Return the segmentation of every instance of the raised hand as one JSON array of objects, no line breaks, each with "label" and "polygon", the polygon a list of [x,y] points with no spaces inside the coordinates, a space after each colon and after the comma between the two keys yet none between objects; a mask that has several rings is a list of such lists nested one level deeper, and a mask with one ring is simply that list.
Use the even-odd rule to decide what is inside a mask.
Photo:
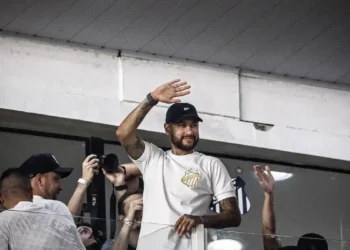
[{"label": "raised hand", "polygon": [[183,96],[190,94],[190,90],[189,90],[191,86],[185,81],[181,81],[180,79],[177,79],[170,82],[164,84],[160,86],[151,93],[151,97],[152,96],[154,100],[161,102],[170,104],[172,103],[176,103],[181,101],[181,100],[177,98]]},{"label": "raised hand", "polygon": [[125,179],[126,177],[124,171],[121,167],[118,167],[118,171],[114,173],[109,173],[102,168],[103,173],[108,180],[116,186],[122,185],[126,183]]},{"label": "raised hand", "polygon": [[131,202],[130,203],[129,212],[128,210],[127,218],[131,221],[132,221],[137,218],[134,217],[138,217],[136,215],[137,212],[142,213],[143,209],[143,198],[142,198],[135,200]]},{"label": "raised hand", "polygon": [[260,185],[263,189],[265,193],[272,193],[274,188],[274,179],[271,173],[270,167],[269,166],[265,166],[265,171],[262,170],[259,164],[254,166],[255,173],[258,179]]},{"label": "raised hand", "polygon": [[89,182],[93,180],[94,174],[98,173],[99,165],[99,161],[96,157],[96,155],[88,155],[82,164],[82,179],[83,179]]}]

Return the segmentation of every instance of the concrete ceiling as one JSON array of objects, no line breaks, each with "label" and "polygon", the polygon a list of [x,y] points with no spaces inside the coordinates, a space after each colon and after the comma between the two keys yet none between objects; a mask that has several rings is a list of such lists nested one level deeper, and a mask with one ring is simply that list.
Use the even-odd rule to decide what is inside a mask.
[{"label": "concrete ceiling", "polygon": [[0,5],[0,30],[14,32],[27,35],[54,39],[99,47],[119,50],[140,52],[209,63],[225,65],[264,72],[301,77],[333,82],[350,84],[350,1],[345,0],[206,0],[37,0],[1,0]]}]

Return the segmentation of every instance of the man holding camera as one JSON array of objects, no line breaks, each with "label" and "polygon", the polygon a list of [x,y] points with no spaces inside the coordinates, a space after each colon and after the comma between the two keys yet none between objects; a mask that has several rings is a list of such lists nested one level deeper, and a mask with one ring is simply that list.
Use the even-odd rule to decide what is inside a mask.
[{"label": "man holding camera", "polygon": [[[153,250],[174,249],[190,249],[190,239],[184,235],[191,232],[192,228],[203,223],[205,227],[220,228],[239,226],[241,221],[240,214],[235,196],[235,191],[229,175],[221,160],[193,151],[199,139],[199,124],[202,120],[198,115],[194,106],[187,103],[180,103],[179,97],[188,95],[190,86],[185,82],[174,80],[159,87],[151,93],[147,97],[138,107],[131,112],[118,128],[116,133],[118,138],[132,160],[138,165],[145,181],[143,220],[138,246],[139,250],[148,249],[151,245]],[[171,150],[165,152],[158,147],[139,138],[136,133],[138,127],[147,114],[158,102],[174,104],[168,108],[164,127],[171,140]],[[221,208],[219,214],[209,215],[209,206],[213,196],[218,200]]]},{"label": "man holding camera", "polygon": [[[81,213],[83,203],[86,195],[87,189],[89,185],[93,180],[95,174],[97,174],[101,167],[106,177],[110,180],[115,187],[115,193],[118,200],[128,189],[133,190],[139,188],[140,182],[141,182],[138,177],[134,178],[135,170],[139,173],[138,169],[134,163],[123,164],[123,166],[120,166],[117,157],[110,165],[114,164],[115,166],[110,166],[104,167],[96,155],[92,154],[86,158],[82,164],[82,177],[78,180],[78,184],[68,204],[69,209],[74,216],[79,216]],[[127,174],[125,169],[128,169]],[[108,171],[104,170],[105,167]]]}]

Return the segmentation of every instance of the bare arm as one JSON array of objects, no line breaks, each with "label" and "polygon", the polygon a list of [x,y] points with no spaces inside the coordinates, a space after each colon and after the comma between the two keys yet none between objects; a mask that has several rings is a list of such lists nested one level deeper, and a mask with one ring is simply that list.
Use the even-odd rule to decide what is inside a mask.
[{"label": "bare arm", "polygon": [[262,213],[262,229],[264,246],[264,250],[273,250],[278,249],[279,245],[277,239],[275,238],[276,230],[276,222],[274,209],[273,200],[273,193],[265,193],[265,197],[264,202]]},{"label": "bare arm", "polygon": [[141,199],[135,200],[130,203],[130,205],[129,210],[121,230],[116,238],[115,242],[114,242],[112,250],[127,250],[129,244],[130,236],[130,235],[132,231],[132,227],[134,223],[138,223],[135,220],[136,213],[137,211],[141,212],[143,209],[143,202],[142,197]]},{"label": "bare arm", "polygon": [[[138,127],[146,116],[153,106],[147,98],[141,102],[124,120],[117,129],[116,133],[117,137],[132,159],[136,160],[140,158],[145,150],[145,146],[142,140],[138,137],[136,132]],[[187,85],[187,82],[181,82],[177,79],[162,85],[152,92],[151,95],[154,100],[158,102],[169,103],[173,103],[181,101],[173,98],[186,95],[190,93],[189,89],[191,85]]]},{"label": "bare arm", "polygon": [[223,200],[219,202],[220,208],[220,213],[216,215],[208,216],[203,216],[203,221],[204,227],[209,228],[220,228],[233,227],[237,227],[240,225],[241,221],[241,215],[238,207],[237,200],[235,197],[231,197]]},{"label": "bare arm", "polygon": [[141,123],[150,110],[151,110],[152,106],[149,101],[146,99],[140,103],[138,107],[133,110],[124,120],[117,129],[116,134],[120,142],[127,152],[132,159],[136,159],[140,158],[143,153],[145,149],[145,146],[142,140],[137,136],[136,132],[138,127]]},{"label": "bare arm", "polygon": [[122,164],[122,168],[123,167],[125,168],[126,176],[126,180],[131,179],[131,178],[141,176],[142,174],[138,166],[134,163],[125,163],[127,164]]},{"label": "bare arm", "polygon": [[182,235],[187,232],[190,232],[192,228],[200,224],[204,224],[204,227],[209,228],[216,228],[237,227],[241,224],[241,217],[236,198],[234,197],[230,197],[219,202],[220,206],[220,213],[216,215],[201,216],[197,216],[185,215],[181,217],[178,220],[175,225],[175,229],[178,234]]},{"label": "bare arm", "polygon": [[70,211],[73,216],[80,216],[82,208],[82,204],[83,204],[85,198],[88,185],[92,180],[94,176],[95,171],[98,171],[99,165],[98,166],[99,160],[95,158],[97,156],[93,155],[89,155],[84,161],[82,165],[82,176],[81,178],[87,182],[87,184],[83,184],[79,183],[78,184],[68,204],[68,207]]},{"label": "bare arm", "polygon": [[132,228],[131,226],[124,223],[114,242],[112,249],[113,250],[126,250],[128,249],[129,241],[129,237],[132,230]]},{"label": "bare arm", "polygon": [[254,166],[255,173],[258,179],[259,183],[263,190],[265,195],[263,208],[262,211],[262,229],[264,246],[264,250],[276,250],[279,248],[279,244],[275,236],[276,232],[276,222],[274,209],[273,198],[274,183],[274,179],[271,173],[269,166],[265,166],[265,171],[262,170],[259,165]]},{"label": "bare arm", "polygon": [[87,185],[79,183],[78,184],[70,200],[69,199],[68,207],[70,211],[73,216],[80,216],[82,208],[82,204],[84,203],[85,194],[86,196]]}]

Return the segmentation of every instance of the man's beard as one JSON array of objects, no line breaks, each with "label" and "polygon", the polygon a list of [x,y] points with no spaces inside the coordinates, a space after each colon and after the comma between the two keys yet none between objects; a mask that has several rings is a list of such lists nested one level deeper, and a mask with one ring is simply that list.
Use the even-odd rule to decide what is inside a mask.
[{"label": "man's beard", "polygon": [[[195,148],[199,140],[199,138],[194,137],[196,136],[189,137],[191,136],[183,137],[179,138],[181,139],[176,138],[172,133],[171,136],[171,140],[172,144],[176,146],[176,148],[180,149],[181,150],[186,152],[191,151]],[[191,145],[186,145],[182,143],[182,140],[185,138],[193,138],[193,144]]]}]

